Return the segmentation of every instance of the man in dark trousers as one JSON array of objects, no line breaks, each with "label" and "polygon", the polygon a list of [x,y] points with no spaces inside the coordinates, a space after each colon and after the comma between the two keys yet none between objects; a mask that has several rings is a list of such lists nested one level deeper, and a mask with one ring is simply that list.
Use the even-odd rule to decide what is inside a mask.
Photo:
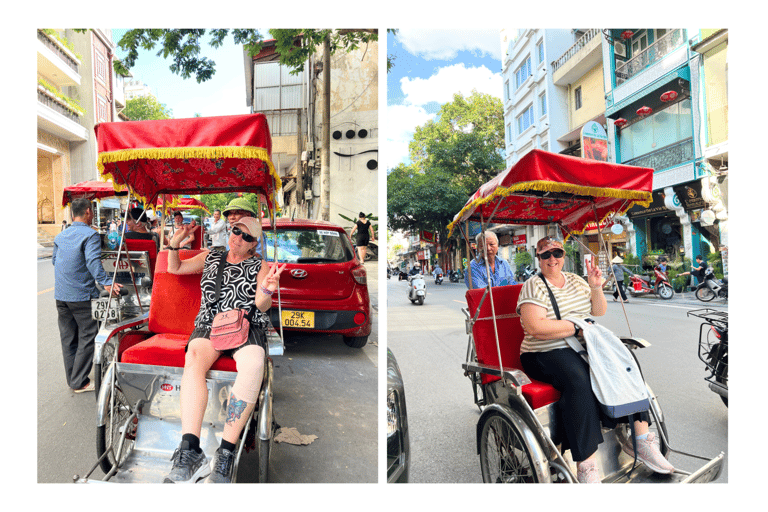
[{"label": "man in dark trousers", "polygon": [[98,233],[91,226],[94,216],[91,204],[87,199],[81,198],[72,201],[70,208],[73,221],[69,228],[63,231],[55,237],[52,261],[55,268],[55,296],[66,377],[69,386],[76,394],[94,390],[94,384],[89,378],[94,352],[94,342],[98,329],[98,322],[92,318],[91,299],[99,296],[96,281],[112,293],[119,294],[120,284],[113,284],[101,264],[101,241]]}]

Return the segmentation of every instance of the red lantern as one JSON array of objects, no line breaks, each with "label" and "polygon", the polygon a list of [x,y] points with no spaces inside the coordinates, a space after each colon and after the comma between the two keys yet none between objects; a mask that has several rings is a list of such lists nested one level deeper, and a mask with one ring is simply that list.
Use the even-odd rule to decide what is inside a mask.
[{"label": "red lantern", "polygon": [[620,128],[626,125],[627,124],[627,120],[623,118],[619,118],[614,121],[614,125],[619,128]]},{"label": "red lantern", "polygon": [[673,90],[669,90],[661,94],[660,98],[662,102],[669,102],[674,100],[677,98],[678,94],[677,92]]},{"label": "red lantern", "polygon": [[646,116],[652,113],[653,110],[649,107],[648,106],[644,106],[640,108],[636,111],[636,112],[638,116]]},{"label": "red lantern", "polygon": [[634,34],[634,32],[630,30],[626,30],[621,33],[621,37],[626,40],[632,38],[632,37]]}]

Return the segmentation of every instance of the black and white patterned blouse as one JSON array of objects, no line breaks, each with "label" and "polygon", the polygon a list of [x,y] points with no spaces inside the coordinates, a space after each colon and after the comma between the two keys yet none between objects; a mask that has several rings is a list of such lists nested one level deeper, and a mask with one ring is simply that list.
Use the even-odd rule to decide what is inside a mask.
[{"label": "black and white patterned blouse", "polygon": [[267,327],[269,321],[268,316],[257,308],[254,301],[258,285],[257,277],[262,265],[262,259],[257,255],[235,264],[225,262],[225,267],[222,279],[220,298],[218,302],[215,293],[215,284],[222,253],[212,251],[206,256],[201,281],[201,288],[202,292],[200,309],[194,323],[196,328],[210,328],[214,317],[219,311],[228,311],[234,309],[243,309],[247,311],[252,324],[263,329]]}]

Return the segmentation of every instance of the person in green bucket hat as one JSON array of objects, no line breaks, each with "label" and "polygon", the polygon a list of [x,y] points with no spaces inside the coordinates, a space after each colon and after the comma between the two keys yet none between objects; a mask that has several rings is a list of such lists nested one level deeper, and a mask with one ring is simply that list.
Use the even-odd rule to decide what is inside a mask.
[{"label": "person in green bucket hat", "polygon": [[[229,229],[244,217],[253,217],[260,221],[260,217],[254,209],[251,203],[245,197],[237,197],[232,199],[222,212],[222,214],[226,217],[229,224]],[[256,251],[261,255],[261,238],[256,247]]]}]

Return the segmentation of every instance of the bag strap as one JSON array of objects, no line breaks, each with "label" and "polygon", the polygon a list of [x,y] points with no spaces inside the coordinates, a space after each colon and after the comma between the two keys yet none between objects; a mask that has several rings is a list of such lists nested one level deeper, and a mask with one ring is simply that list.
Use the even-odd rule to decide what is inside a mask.
[{"label": "bag strap", "polygon": [[[574,336],[568,336],[563,338],[570,348],[571,348],[579,354],[588,362],[587,352]],[[562,320],[560,313],[555,297],[547,281],[541,272],[537,274],[543,281],[548,291],[551,303],[556,316],[558,320]],[[568,319],[569,321],[573,320]]]},{"label": "bag strap", "polygon": [[229,251],[223,251],[220,259],[216,278],[215,287],[215,293],[216,301],[218,302],[220,295],[222,280],[223,276],[223,272],[226,265],[226,259]]},{"label": "bag strap", "polygon": [[558,320],[562,319],[561,318],[558,306],[554,295],[547,281],[541,272],[538,275],[543,281],[548,291],[553,308],[553,309]]}]

